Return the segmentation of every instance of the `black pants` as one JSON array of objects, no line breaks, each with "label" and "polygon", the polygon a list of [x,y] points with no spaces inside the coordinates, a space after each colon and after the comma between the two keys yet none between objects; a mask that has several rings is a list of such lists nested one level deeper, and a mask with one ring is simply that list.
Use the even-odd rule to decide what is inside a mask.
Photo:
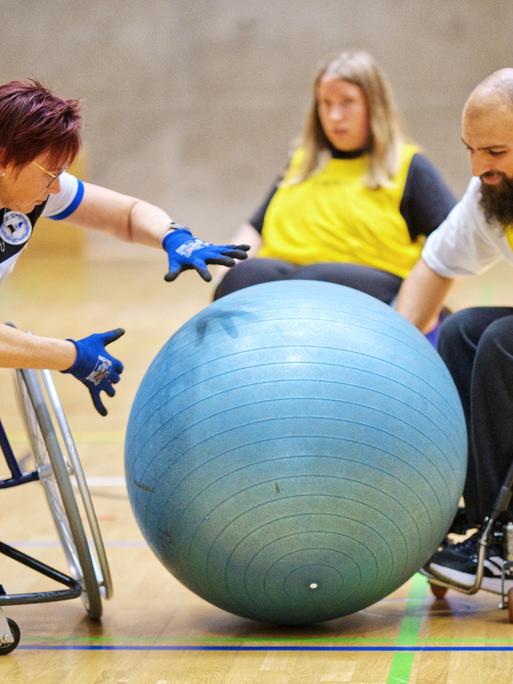
[{"label": "black pants", "polygon": [[385,271],[348,263],[321,263],[305,266],[299,266],[280,260],[255,257],[236,265],[229,270],[215,291],[214,299],[218,299],[228,294],[249,286],[266,282],[291,279],[297,279],[318,280],[347,286],[364,292],[388,304],[394,299],[402,282],[401,278]]},{"label": "black pants", "polygon": [[[467,423],[469,438],[469,462],[464,494],[467,517],[471,525],[478,525],[490,512],[513,457],[513,308],[505,307],[468,308],[451,315],[443,324],[440,330],[438,349],[456,384],[462,403]],[[504,520],[513,520],[513,509],[504,516]]]}]

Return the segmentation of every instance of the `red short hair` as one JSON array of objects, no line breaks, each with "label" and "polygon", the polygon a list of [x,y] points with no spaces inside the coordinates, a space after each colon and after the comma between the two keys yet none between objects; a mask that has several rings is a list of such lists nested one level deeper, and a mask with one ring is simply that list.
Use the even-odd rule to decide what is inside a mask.
[{"label": "red short hair", "polygon": [[0,86],[0,146],[3,152],[3,162],[21,166],[28,163],[40,154],[48,152],[51,166],[57,168],[71,163],[78,153],[81,143],[81,134],[82,120],[79,100],[65,100],[56,96],[35,79],[24,81],[12,81]]}]

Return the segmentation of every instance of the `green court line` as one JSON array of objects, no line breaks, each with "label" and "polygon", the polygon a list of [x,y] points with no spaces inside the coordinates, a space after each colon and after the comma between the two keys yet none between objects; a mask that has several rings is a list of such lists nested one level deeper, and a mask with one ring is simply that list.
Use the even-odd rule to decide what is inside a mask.
[{"label": "green court line", "polygon": [[[416,574],[412,579],[404,616],[401,622],[398,636],[395,645],[400,646],[413,646],[418,643],[421,626],[424,618],[424,613],[414,612],[414,601],[420,599],[424,600],[427,593],[427,582],[423,576]],[[415,652],[396,652],[393,657],[387,681],[387,684],[407,684],[409,683]]]}]

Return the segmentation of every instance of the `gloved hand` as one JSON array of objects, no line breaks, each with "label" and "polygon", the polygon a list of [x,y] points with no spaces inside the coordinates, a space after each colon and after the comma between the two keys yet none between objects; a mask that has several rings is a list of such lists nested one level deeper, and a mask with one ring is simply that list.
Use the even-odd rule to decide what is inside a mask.
[{"label": "gloved hand", "polygon": [[124,329],[119,328],[109,332],[94,334],[79,340],[68,339],[76,346],[77,356],[72,366],[62,372],[71,374],[83,383],[89,390],[95,408],[103,416],[107,415],[107,411],[100,397],[100,392],[105,391],[111,398],[116,394],[113,384],[118,383],[123,369],[123,364],[107,352],[105,346],[120,338],[125,333]]},{"label": "gloved hand", "polygon": [[167,282],[175,280],[182,271],[194,268],[205,281],[210,282],[212,277],[207,268],[207,264],[217,264],[230,267],[235,265],[235,259],[243,260],[247,258],[247,252],[251,248],[247,245],[214,245],[203,241],[193,236],[191,232],[185,227],[179,227],[166,235],[163,240],[163,248],[167,252],[169,261],[169,272],[163,277]]}]

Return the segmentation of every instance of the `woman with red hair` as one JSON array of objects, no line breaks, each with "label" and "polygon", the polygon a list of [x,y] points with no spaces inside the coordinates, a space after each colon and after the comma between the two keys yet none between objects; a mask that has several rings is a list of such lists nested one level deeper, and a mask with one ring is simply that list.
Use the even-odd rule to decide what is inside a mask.
[{"label": "woman with red hair", "polygon": [[[211,279],[207,264],[234,265],[236,259],[244,259],[249,248],[243,245],[212,245],[194,237],[188,229],[175,223],[163,209],[139,199],[82,181],[65,171],[80,150],[82,120],[78,100],[61,99],[35,80],[10,82],[0,86],[0,280],[9,273],[29,240],[41,215],[59,221],[69,217],[75,225],[107,232],[122,240],[163,248],[167,254],[169,269],[164,280],[172,282],[183,270],[194,268],[205,281]],[[120,361],[109,354],[104,347],[124,334],[122,329],[96,334],[77,340],[62,340],[31,335],[0,323],[0,367],[17,368],[48,368],[72,374],[88,387],[95,407],[104,416],[107,412],[100,396],[102,390],[112,397],[123,367]]]}]

